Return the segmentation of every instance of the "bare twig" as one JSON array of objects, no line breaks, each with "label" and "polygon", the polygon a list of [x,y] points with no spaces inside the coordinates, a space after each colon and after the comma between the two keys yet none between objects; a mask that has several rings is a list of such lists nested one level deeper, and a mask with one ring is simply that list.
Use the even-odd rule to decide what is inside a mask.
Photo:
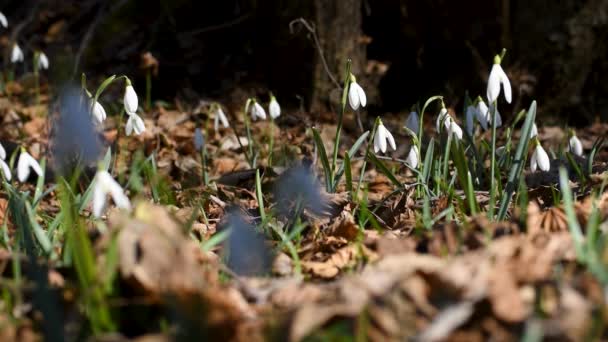
[{"label": "bare twig", "polygon": [[338,89],[342,88],[340,84],[330,70],[324,55],[323,50],[319,41],[316,31],[315,25],[309,22],[303,18],[297,18],[299,19],[292,20],[289,25],[290,31],[293,35],[295,25],[299,24],[305,27],[309,34],[312,38],[316,48],[318,51],[323,65],[326,73]]}]

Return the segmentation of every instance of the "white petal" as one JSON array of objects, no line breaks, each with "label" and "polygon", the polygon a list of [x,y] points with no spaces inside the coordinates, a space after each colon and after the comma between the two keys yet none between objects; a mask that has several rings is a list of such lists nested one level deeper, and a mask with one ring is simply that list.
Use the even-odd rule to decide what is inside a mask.
[{"label": "white petal", "polygon": [[136,113],[138,109],[138,98],[136,93],[132,85],[127,85],[125,89],[124,100],[124,105],[125,111],[129,114]]},{"label": "white petal", "polygon": [[133,129],[136,134],[139,135],[145,131],[145,125],[141,117],[136,114],[132,114],[131,117],[133,120]]},{"label": "white petal", "polygon": [[535,150],[530,159],[530,168],[532,172],[535,172],[537,168],[537,155],[536,150]]},{"label": "white petal", "polygon": [[487,106],[483,100],[482,100],[477,104],[476,111],[477,119],[480,124],[484,130],[488,130],[488,112],[489,110]]},{"label": "white petal", "polygon": [[409,152],[407,157],[406,162],[411,168],[416,168],[418,165],[418,149],[416,145],[412,145]]},{"label": "white petal", "polygon": [[214,131],[217,132],[219,128],[219,115],[216,113],[214,120]]},{"label": "white petal", "polygon": [[2,13],[0,11],[0,25],[1,25],[5,28],[9,27],[8,26],[8,22],[6,16]]},{"label": "white petal", "polygon": [[367,100],[366,95],[363,89],[360,85],[356,84],[356,90],[358,94],[359,100],[361,106],[364,107],[366,106]]},{"label": "white petal", "polygon": [[569,140],[569,148],[572,153],[578,156],[582,156],[583,154],[583,149],[581,141],[579,140],[577,136],[572,136]]},{"label": "white petal", "polygon": [[505,98],[508,103],[511,103],[512,99],[512,90],[510,82],[508,77],[502,68],[500,68],[500,73],[501,71],[500,77],[503,88]]},{"label": "white petal", "polygon": [[543,171],[549,171],[550,169],[550,160],[547,153],[545,151],[542,147],[542,146],[538,145],[536,148],[536,157],[539,169]]},{"label": "white petal", "polygon": [[487,98],[489,103],[496,101],[500,93],[501,75],[502,69],[500,64],[493,64],[488,80],[487,89]]},{"label": "white petal", "polygon": [[360,105],[359,94],[356,88],[358,87],[357,83],[353,82],[350,85],[349,92],[348,96],[350,105],[353,110],[358,110],[358,109]]},{"label": "white petal", "polygon": [[281,109],[277,101],[273,98],[270,103],[269,106],[269,113],[272,119],[275,119],[280,116],[281,112]]},{"label": "white petal", "polygon": [[381,151],[381,141],[385,139],[384,138],[382,134],[381,126],[378,126],[374,137],[374,153],[377,153],[380,149]]},{"label": "white petal", "polygon": [[472,106],[468,106],[466,112],[466,129],[469,136],[473,136],[474,130],[474,122],[476,114],[476,109]]},{"label": "white petal", "polygon": [[42,176],[43,172],[40,166],[36,160],[28,153],[24,151],[22,151],[19,156],[18,164],[17,169],[18,178],[20,182],[25,182],[28,178],[30,174],[30,168],[33,169],[38,176]]},{"label": "white petal", "polygon": [[538,131],[537,127],[535,123],[533,123],[532,130],[531,128],[529,139],[531,139],[536,136],[538,135]]},{"label": "white petal", "polygon": [[411,112],[408,117],[406,121],[406,127],[413,131],[416,135],[419,135],[419,118],[417,113],[415,112]]},{"label": "white petal", "polygon": [[440,125],[446,121],[448,116],[449,116],[446,108],[442,108],[436,120],[436,128],[437,132],[440,132]]},{"label": "white petal", "polygon": [[219,119],[224,127],[224,128],[228,128],[229,126],[229,124],[227,118],[225,114],[221,108],[220,107],[217,111],[216,116],[220,118]]},{"label": "white petal", "polygon": [[0,159],[0,167],[4,176],[8,182],[9,181],[10,181],[12,177],[11,171],[8,165],[5,161]]},{"label": "white petal", "polygon": [[105,205],[106,197],[106,193],[103,188],[103,186],[98,178],[96,178],[93,190],[92,208],[92,212],[95,217],[100,217],[104,209]]},{"label": "white petal", "polygon": [[38,67],[41,69],[48,69],[49,67],[49,61],[47,55],[42,52],[41,52],[38,58]]},{"label": "white petal", "polygon": [[6,151],[0,142],[0,159],[6,159]]},{"label": "white petal", "polygon": [[448,131],[449,134],[454,134],[460,141],[462,138],[463,132],[461,128],[454,120],[450,120],[450,127]]},{"label": "white petal", "polygon": [[396,144],[394,138],[388,129],[385,128],[384,130],[389,144],[393,150],[396,150]]},{"label": "white petal", "polygon": [[261,119],[264,120],[266,119],[266,113],[264,109],[259,103],[255,102],[252,107],[252,117],[254,121],[256,118],[256,117]]},{"label": "white petal", "polygon": [[93,111],[92,112],[94,117],[97,121],[99,123],[103,123],[103,122],[106,118],[106,112],[102,105],[98,102],[96,101],[93,107]]},{"label": "white petal", "polygon": [[15,43],[11,52],[11,62],[14,63],[15,63],[23,61],[23,57],[24,59],[23,53],[19,46],[16,44]]},{"label": "white petal", "polygon": [[130,136],[132,134],[133,130],[133,125],[134,125],[132,116],[130,114],[125,127],[125,132],[127,136]]}]

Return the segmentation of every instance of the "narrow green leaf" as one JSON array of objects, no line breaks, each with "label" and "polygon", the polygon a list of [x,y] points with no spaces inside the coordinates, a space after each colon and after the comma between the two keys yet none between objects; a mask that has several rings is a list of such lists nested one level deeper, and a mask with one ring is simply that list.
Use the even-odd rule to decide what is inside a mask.
[{"label": "narrow green leaf", "polygon": [[326,191],[331,192],[332,190],[332,185],[333,181],[331,178],[331,170],[330,165],[323,142],[317,129],[313,127],[312,129],[313,135],[314,140],[317,148],[317,154],[322,164],[325,175]]},{"label": "narrow green leaf", "polygon": [[373,153],[368,153],[368,157],[369,161],[371,161],[379,171],[383,173],[393,184],[399,188],[403,187],[401,183],[399,182],[395,176]]}]

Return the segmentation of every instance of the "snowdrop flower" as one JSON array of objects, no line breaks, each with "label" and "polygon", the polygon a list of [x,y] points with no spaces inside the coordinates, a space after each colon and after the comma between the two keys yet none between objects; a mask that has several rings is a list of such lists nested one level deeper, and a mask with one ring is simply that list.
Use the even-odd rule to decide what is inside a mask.
[{"label": "snowdrop flower", "polygon": [[533,123],[532,130],[531,128],[529,139],[531,139],[536,136],[538,135],[538,131],[537,127],[535,123]]},{"label": "snowdrop flower", "polygon": [[138,98],[136,93],[132,85],[130,80],[127,77],[126,81],[126,84],[124,98],[123,103],[124,101],[124,107],[127,114],[133,114],[137,112],[138,108]]},{"label": "snowdrop flower", "polygon": [[412,131],[418,136],[419,134],[419,119],[418,115],[415,111],[411,111],[406,121],[406,122],[405,126]]},{"label": "snowdrop flower", "polygon": [[393,150],[396,150],[396,146],[395,141],[392,135],[384,125],[380,119],[377,120],[379,121],[374,138],[374,153],[380,152],[385,153],[387,149],[387,140]]},{"label": "snowdrop flower", "polygon": [[136,135],[139,135],[145,131],[145,126],[143,121],[140,116],[134,113],[130,113],[129,116],[125,129],[126,131],[126,135],[129,136],[131,135],[133,131],[134,131]]},{"label": "snowdrop flower", "polygon": [[[265,120],[266,118],[266,113],[264,109],[257,101],[250,99],[248,102],[246,107],[249,107],[249,111],[253,121],[254,121],[258,118]],[[252,102],[251,106],[248,105],[250,105],[250,101]]]},{"label": "snowdrop flower", "polygon": [[0,144],[0,159],[4,160],[5,158],[6,160],[6,156],[7,156],[5,148],[3,147],[1,143]]},{"label": "snowdrop flower", "polygon": [[96,100],[93,106],[92,113],[92,114],[96,121],[101,124],[106,119],[107,115],[105,110],[103,106],[97,101]]},{"label": "snowdrop flower", "polygon": [[545,150],[542,147],[537,139],[534,140],[536,145],[534,151],[530,160],[530,168],[533,173],[538,169],[545,172],[550,170],[550,162],[549,157]]},{"label": "snowdrop flower", "polygon": [[49,67],[49,62],[48,58],[44,52],[40,52],[38,56],[38,66],[36,66],[40,69],[48,69]]},{"label": "snowdrop flower", "polygon": [[467,131],[468,135],[472,137],[474,133],[474,122],[475,118],[477,115],[477,111],[475,107],[471,105],[469,105],[466,110],[466,112],[465,117],[466,115],[465,127]]},{"label": "snowdrop flower", "polygon": [[214,130],[217,132],[219,128],[219,124],[221,121],[223,128],[228,128],[229,124],[227,118],[220,105],[215,105],[217,106],[215,111],[214,124]]},{"label": "snowdrop flower", "polygon": [[10,169],[8,165],[5,161],[6,157],[6,152],[1,143],[0,146],[0,168],[6,180],[10,181],[12,177]]},{"label": "snowdrop flower", "polygon": [[436,120],[436,128],[437,132],[440,132],[441,130],[441,126],[442,122],[444,124],[446,128],[449,127],[449,124],[446,124],[446,122],[450,116],[449,115],[447,109],[443,106],[440,111]]},{"label": "snowdrop flower", "polygon": [[106,204],[106,196],[109,194],[117,207],[128,210],[131,210],[131,203],[121,187],[106,170],[99,170],[96,175],[94,180],[93,197],[92,203],[93,215],[96,217],[100,217]]},{"label": "snowdrop flower", "polygon": [[9,27],[8,26],[8,21],[5,15],[1,12],[0,13],[0,25],[1,25],[5,28]]},{"label": "snowdrop flower", "polygon": [[274,96],[274,95],[271,94],[271,99],[269,105],[269,113],[271,118],[274,119],[275,119],[280,116],[281,112],[281,109],[279,104]]},{"label": "snowdrop flower", "polygon": [[488,80],[487,91],[487,98],[490,103],[494,103],[498,98],[500,94],[501,84],[504,92],[504,96],[507,102],[511,104],[512,96],[512,91],[510,82],[506,74],[501,66],[501,56],[496,55],[494,59],[494,63],[491,70]]},{"label": "snowdrop flower", "polygon": [[476,112],[476,116],[477,120],[485,131],[488,129],[489,117],[489,110],[487,106],[481,97],[477,98]]},{"label": "snowdrop flower", "polygon": [[11,62],[14,63],[23,62],[24,58],[24,55],[20,47],[15,43],[13,46],[11,53]]},{"label": "snowdrop flower", "polygon": [[410,167],[414,169],[417,168],[419,159],[418,154],[418,149],[417,145],[413,144],[412,145],[406,159],[406,164],[410,166]]},{"label": "snowdrop flower", "polygon": [[351,74],[351,80],[349,88],[348,97],[350,106],[354,110],[358,110],[360,106],[365,108],[367,101],[366,94],[360,85],[356,81],[355,76]]},{"label": "snowdrop flower", "polygon": [[43,171],[41,167],[37,161],[22,147],[19,157],[17,167],[17,175],[20,182],[25,182],[29,177],[30,173],[30,169],[33,169],[35,173],[39,176],[43,176]]},{"label": "snowdrop flower", "polygon": [[569,140],[568,149],[570,152],[579,157],[583,155],[583,149],[582,144],[578,137],[576,135],[573,129],[572,131],[571,129],[570,134],[571,136]]},{"label": "snowdrop flower", "polygon": [[462,140],[463,132],[460,126],[448,115],[448,119],[446,119],[446,123],[449,123],[449,126],[447,126],[447,131],[448,135],[452,135],[453,134],[460,140]]}]

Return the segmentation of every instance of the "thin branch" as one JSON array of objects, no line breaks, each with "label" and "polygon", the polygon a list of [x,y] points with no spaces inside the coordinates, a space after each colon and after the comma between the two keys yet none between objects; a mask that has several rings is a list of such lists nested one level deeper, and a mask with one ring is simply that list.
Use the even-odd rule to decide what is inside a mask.
[{"label": "thin branch", "polygon": [[297,24],[303,25],[312,37],[316,48],[319,54],[326,73],[338,89],[341,89],[342,87],[330,70],[326,60],[319,40],[316,32],[316,28],[314,24],[310,23],[303,18],[299,18],[294,20],[289,23],[290,32],[293,34],[294,32],[294,26]]}]

